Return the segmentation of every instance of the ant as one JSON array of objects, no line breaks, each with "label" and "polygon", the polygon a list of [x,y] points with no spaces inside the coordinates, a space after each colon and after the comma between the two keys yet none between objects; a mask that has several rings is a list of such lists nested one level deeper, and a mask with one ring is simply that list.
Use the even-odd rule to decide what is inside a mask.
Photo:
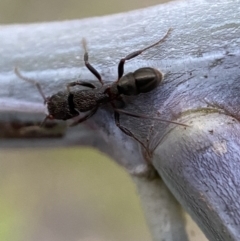
[{"label": "ant", "polygon": [[[94,76],[98,79],[101,84],[101,87],[97,87],[92,83],[80,80],[68,83],[66,91],[60,91],[49,97],[45,96],[40,85],[37,81],[22,76],[17,67],[15,70],[16,75],[20,78],[35,85],[43,98],[49,113],[45,118],[42,124],[48,119],[53,119],[66,120],[71,119],[77,116],[82,112],[88,112],[86,115],[74,121],[71,125],[72,126],[76,125],[88,119],[95,114],[99,107],[104,104],[110,103],[114,110],[114,116],[116,125],[127,135],[129,135],[137,141],[146,149],[145,145],[128,129],[120,125],[120,113],[122,113],[134,117],[151,119],[187,126],[184,124],[172,121],[165,120],[155,117],[149,117],[142,115],[127,112],[121,109],[117,109],[114,103],[114,101],[118,100],[124,103],[122,99],[122,95],[131,96],[151,91],[159,85],[163,78],[163,74],[155,68],[146,67],[137,69],[135,72],[124,75],[124,67],[125,61],[135,58],[143,52],[165,41],[171,30],[171,27],[164,36],[164,37],[155,43],[143,49],[131,53],[124,58],[121,59],[118,65],[118,80],[110,84],[104,84],[100,74],[89,62],[85,39],[82,40],[84,51],[84,59],[85,65]],[[70,89],[75,86],[84,86],[90,89],[76,90],[72,90]]]}]

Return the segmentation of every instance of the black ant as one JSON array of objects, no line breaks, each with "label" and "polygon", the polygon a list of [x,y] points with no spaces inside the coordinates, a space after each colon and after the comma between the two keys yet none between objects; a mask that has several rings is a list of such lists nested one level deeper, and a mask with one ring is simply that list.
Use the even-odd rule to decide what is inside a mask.
[{"label": "black ant", "polygon": [[[49,113],[44,120],[43,123],[48,119],[68,120],[77,116],[82,112],[88,112],[85,116],[74,121],[71,126],[76,125],[88,119],[95,114],[98,108],[102,105],[110,102],[114,110],[114,116],[116,125],[126,134],[132,137],[140,143],[146,149],[145,145],[129,130],[121,126],[119,121],[120,113],[135,117],[153,119],[170,123],[173,123],[185,126],[188,125],[172,121],[165,120],[155,117],[148,117],[143,115],[135,114],[116,108],[114,102],[116,100],[124,101],[121,98],[122,95],[130,96],[148,92],[154,89],[159,85],[163,78],[163,74],[156,69],[148,67],[140,68],[134,72],[124,75],[124,65],[126,60],[129,60],[139,55],[143,52],[151,48],[164,41],[165,41],[171,30],[170,28],[161,40],[143,49],[131,53],[124,58],[121,59],[118,65],[118,80],[110,84],[104,84],[100,74],[88,61],[88,55],[85,38],[82,41],[85,53],[84,54],[84,59],[85,65],[94,76],[98,79],[102,86],[98,87],[92,83],[80,80],[68,83],[65,91],[58,92],[50,97],[45,96],[39,83],[34,80],[22,76],[17,68],[15,68],[16,75],[20,78],[31,83],[35,84],[39,92],[43,98]],[[76,85],[86,87],[90,89],[76,90],[71,91],[71,87],[78,86]]]}]

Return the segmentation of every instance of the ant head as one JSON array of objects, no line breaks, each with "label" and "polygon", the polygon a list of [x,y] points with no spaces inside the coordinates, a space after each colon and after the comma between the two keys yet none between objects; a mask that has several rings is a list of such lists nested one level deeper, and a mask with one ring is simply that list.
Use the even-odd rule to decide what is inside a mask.
[{"label": "ant head", "polygon": [[69,99],[69,93],[66,91],[61,91],[55,94],[50,97],[46,98],[45,103],[47,106],[48,112],[47,119],[52,119],[65,120],[70,119],[79,114],[77,112],[76,115],[73,115],[71,111],[69,106],[69,102],[68,97]]},{"label": "ant head", "polygon": [[36,86],[38,90],[44,101],[44,103],[47,107],[48,113],[42,124],[43,124],[49,119],[55,119],[66,120],[71,118],[77,115],[78,114],[74,115],[69,112],[71,112],[69,107],[68,100],[68,95],[69,95],[67,91],[63,92],[59,92],[55,94],[50,97],[46,97],[44,93],[40,84],[35,80],[24,76],[19,72],[18,67],[14,69],[16,75],[21,79],[32,84]]},{"label": "ant head", "polygon": [[[49,112],[46,108],[46,116],[43,121],[42,120],[41,126],[45,126],[43,125],[45,124],[47,120],[54,120],[55,119],[53,115],[49,114]],[[44,105],[47,106],[48,106],[49,100],[50,102],[50,97],[46,97],[45,99],[44,97]]]}]

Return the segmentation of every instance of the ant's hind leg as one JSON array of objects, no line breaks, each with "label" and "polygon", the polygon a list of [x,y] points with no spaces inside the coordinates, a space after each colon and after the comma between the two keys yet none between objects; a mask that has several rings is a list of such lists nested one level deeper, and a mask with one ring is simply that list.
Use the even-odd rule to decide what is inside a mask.
[{"label": "ant's hind leg", "polygon": [[127,135],[131,137],[137,141],[139,143],[140,143],[143,148],[147,150],[145,151],[148,151],[147,148],[142,141],[139,140],[131,131],[124,127],[120,125],[120,116],[118,112],[114,111],[114,113],[115,123],[118,128]]},{"label": "ant's hind leg", "polygon": [[129,60],[135,57],[136,57],[145,51],[157,45],[162,42],[164,42],[167,37],[170,33],[172,29],[170,27],[167,32],[160,40],[155,43],[140,50],[136,51],[133,52],[128,55],[124,58],[121,59],[118,66],[118,82],[119,80],[123,75],[124,71],[124,65],[126,60]]},{"label": "ant's hind leg", "polygon": [[86,41],[84,37],[82,40],[82,42],[84,50],[84,59],[85,65],[93,75],[95,75],[98,80],[99,80],[102,85],[103,85],[103,82],[101,76],[98,72],[88,61],[88,54],[86,45]]}]

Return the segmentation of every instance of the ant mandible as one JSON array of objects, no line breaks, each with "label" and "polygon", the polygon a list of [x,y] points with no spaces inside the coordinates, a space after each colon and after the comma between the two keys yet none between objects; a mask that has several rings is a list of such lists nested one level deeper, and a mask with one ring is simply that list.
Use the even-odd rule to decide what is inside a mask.
[{"label": "ant mandible", "polygon": [[[48,119],[68,120],[77,116],[82,112],[89,112],[84,116],[74,121],[71,125],[72,126],[76,125],[88,119],[95,114],[100,106],[110,102],[114,110],[114,116],[116,125],[126,134],[130,136],[140,143],[146,149],[145,145],[128,129],[120,125],[119,117],[121,113],[131,116],[141,118],[148,118],[171,123],[188,126],[184,124],[172,121],[165,120],[155,117],[149,117],[142,115],[132,113],[116,108],[114,102],[116,100],[124,101],[121,98],[122,95],[130,96],[148,92],[154,89],[159,85],[163,78],[163,74],[155,68],[146,67],[137,69],[135,72],[124,75],[124,65],[126,60],[129,60],[139,55],[143,52],[155,46],[164,41],[170,33],[171,29],[169,29],[162,39],[151,45],[143,49],[131,53],[124,58],[121,59],[118,65],[118,80],[110,84],[104,84],[100,74],[89,62],[85,39],[82,40],[84,51],[84,59],[85,65],[94,76],[98,79],[101,84],[101,87],[97,87],[92,83],[80,80],[68,83],[66,91],[60,91],[49,97],[45,96],[39,83],[35,80],[24,77],[16,67],[15,72],[18,77],[26,81],[36,85],[39,92],[43,98],[49,113],[44,120],[43,123]],[[75,86],[84,86],[90,89],[76,90],[72,90],[70,89]]]}]

